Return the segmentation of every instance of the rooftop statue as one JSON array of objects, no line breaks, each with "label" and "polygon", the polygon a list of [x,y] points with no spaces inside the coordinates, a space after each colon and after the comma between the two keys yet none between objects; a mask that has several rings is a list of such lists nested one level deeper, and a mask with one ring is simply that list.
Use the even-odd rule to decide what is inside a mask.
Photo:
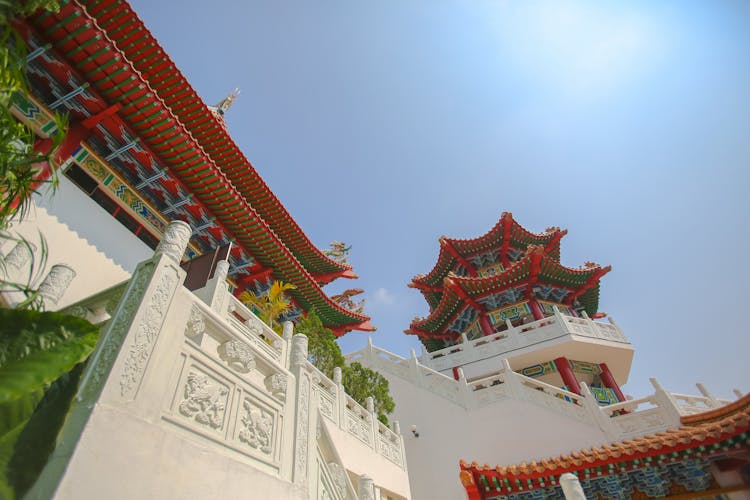
[{"label": "rooftop statue", "polygon": [[352,247],[350,246],[347,247],[345,243],[337,241],[333,241],[330,245],[330,249],[322,251],[324,254],[336,262],[344,264],[348,264],[348,256],[350,251]]},{"label": "rooftop statue", "polygon": [[347,289],[340,294],[331,296],[332,300],[348,310],[359,313],[363,312],[365,304],[365,300],[363,299],[358,302],[353,301],[351,297],[362,294],[365,291],[361,289]]},{"label": "rooftop statue", "polygon": [[240,92],[239,88],[235,88],[223,99],[213,106],[209,105],[208,108],[214,113],[220,117],[223,117],[226,112],[232,105],[236,99]]}]

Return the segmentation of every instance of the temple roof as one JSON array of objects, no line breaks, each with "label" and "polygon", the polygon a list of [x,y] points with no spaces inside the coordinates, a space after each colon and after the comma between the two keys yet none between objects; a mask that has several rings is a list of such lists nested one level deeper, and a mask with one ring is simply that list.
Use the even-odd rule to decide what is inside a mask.
[{"label": "temple roof", "polygon": [[275,278],[297,285],[293,297],[305,309],[315,308],[325,324],[341,333],[350,329],[372,330],[368,316],[347,310],[328,298],[319,285],[340,276],[353,277],[350,266],[331,260],[315,248],[243,155],[213,114],[199,98],[152,36],[126,3],[117,1],[92,2],[86,6],[73,2],[63,5],[57,14],[45,12],[29,18],[30,24],[52,42],[68,63],[66,70],[80,81],[88,82],[86,108],[91,117],[101,117],[102,123],[131,130],[140,140],[142,147],[158,158],[201,203],[230,237],[244,247],[265,267],[273,268]]},{"label": "temple roof", "polygon": [[594,264],[588,264],[583,268],[575,269],[564,266],[542,246],[530,246],[524,256],[497,275],[481,277],[466,277],[448,273],[444,279],[442,290],[439,294],[440,299],[438,304],[427,317],[413,321],[407,333],[413,333],[423,337],[445,337],[440,333],[459,312],[472,302],[492,294],[497,294],[521,285],[546,284],[570,291],[568,300],[576,299],[590,314],[594,314],[598,307],[599,278],[611,270],[610,266],[604,267]]},{"label": "temple roof", "polygon": [[313,275],[339,273],[344,277],[357,277],[351,271],[351,266],[332,260],[315,247],[244,155],[227,131],[221,118],[217,117],[199,96],[137,15],[126,2],[119,0],[81,0],[91,18],[101,27],[158,96],[214,162],[238,191],[277,234],[307,270]]},{"label": "temple roof", "polygon": [[460,461],[461,479],[463,484],[485,485],[490,497],[548,487],[555,484],[560,475],[567,472],[576,473],[581,479],[674,462],[687,458],[705,458],[726,451],[729,447],[750,447],[750,393],[738,400],[721,407],[697,414],[681,417],[681,426],[675,429],[573,452],[569,454],[508,466],[482,465]]},{"label": "temple roof", "polygon": [[413,277],[411,287],[417,288],[441,286],[443,280],[454,268],[459,261],[449,249],[452,249],[464,258],[499,247],[506,248],[511,247],[517,249],[524,250],[530,245],[540,245],[547,248],[549,256],[558,261],[560,260],[560,239],[568,232],[555,227],[547,229],[544,233],[536,234],[530,232],[517,223],[510,212],[504,212],[496,225],[485,234],[479,237],[471,239],[461,239],[449,238],[444,236],[440,238],[440,249],[437,261],[432,270],[425,275],[417,275]]}]

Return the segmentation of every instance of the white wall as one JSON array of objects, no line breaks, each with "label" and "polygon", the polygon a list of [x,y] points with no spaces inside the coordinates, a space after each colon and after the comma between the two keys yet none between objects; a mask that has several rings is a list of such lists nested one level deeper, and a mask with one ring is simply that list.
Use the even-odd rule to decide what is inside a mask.
[{"label": "white wall", "polygon": [[61,221],[80,236],[98,249],[131,274],[134,270],[137,264],[151,257],[153,251],[148,246],[84,193],[64,175],[59,175],[59,186],[54,193],[35,197],[35,202]]},{"label": "white wall", "polygon": [[[393,418],[400,422],[404,438],[412,494],[415,499],[452,500],[463,498],[465,493],[459,479],[459,463],[461,459],[494,465],[507,465],[556,455],[608,442],[601,430],[529,402],[514,400],[502,400],[490,405],[468,411],[432,393],[417,387],[401,378],[382,372],[390,381],[391,393],[397,403]],[[417,426],[420,438],[415,438],[411,432],[411,425]]]}]

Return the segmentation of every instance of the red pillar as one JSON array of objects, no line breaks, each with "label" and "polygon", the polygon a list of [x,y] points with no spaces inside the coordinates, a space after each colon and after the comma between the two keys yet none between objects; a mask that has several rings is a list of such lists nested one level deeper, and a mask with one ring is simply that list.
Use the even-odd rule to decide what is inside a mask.
[{"label": "red pillar", "polygon": [[554,360],[555,365],[563,380],[564,384],[568,387],[570,391],[580,395],[581,391],[580,386],[571,368],[567,358],[563,357],[559,357]]},{"label": "red pillar", "polygon": [[533,300],[529,300],[529,305],[533,316],[535,320],[539,320],[544,318],[545,316],[543,311],[540,305],[537,301],[532,299]]},{"label": "red pillar", "polygon": [[612,389],[616,396],[619,402],[624,402],[626,399],[622,393],[620,388],[611,372],[605,363],[602,363],[599,365],[601,370],[600,377],[602,382],[605,387]]},{"label": "red pillar", "polygon": [[480,325],[485,336],[495,334],[494,327],[487,313],[480,313]]}]

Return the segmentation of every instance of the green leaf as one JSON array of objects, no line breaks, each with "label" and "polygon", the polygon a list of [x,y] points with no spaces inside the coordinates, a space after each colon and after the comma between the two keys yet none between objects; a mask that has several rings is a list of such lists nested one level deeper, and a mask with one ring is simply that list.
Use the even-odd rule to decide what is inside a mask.
[{"label": "green leaf", "polygon": [[34,391],[40,390],[87,358],[95,346],[98,336],[98,328],[85,320],[58,313],[0,309],[0,404],[4,404],[27,396]]},{"label": "green leaf", "polygon": [[54,382],[45,393],[33,414],[18,436],[12,453],[5,469],[9,485],[14,489],[17,498],[21,498],[31,487],[37,479],[55,448],[59,432],[62,427],[77,389],[78,385],[85,363],[80,363],[69,372],[64,374]]}]

